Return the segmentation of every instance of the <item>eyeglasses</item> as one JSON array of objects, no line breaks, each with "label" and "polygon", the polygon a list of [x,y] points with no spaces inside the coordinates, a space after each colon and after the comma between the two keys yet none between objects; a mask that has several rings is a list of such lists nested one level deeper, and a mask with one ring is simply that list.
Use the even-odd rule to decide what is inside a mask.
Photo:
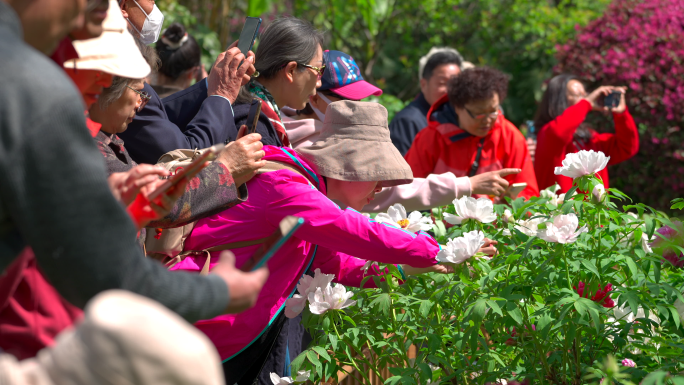
[{"label": "eyeglasses", "polygon": [[320,66],[322,67],[317,67],[306,64],[299,64],[307,68],[313,69],[316,72],[319,79],[323,76],[324,71],[326,67],[325,65]]},{"label": "eyeglasses", "polygon": [[151,97],[147,92],[143,91],[139,91],[129,86],[125,86],[128,88],[132,90],[140,96],[140,103],[136,108],[136,112],[139,112],[144,108],[151,98]]},{"label": "eyeglasses", "polygon": [[500,107],[497,107],[497,111],[490,113],[474,115],[469,109],[464,106],[464,108],[471,118],[475,120],[482,120],[488,117],[495,119],[501,114],[500,109]]}]

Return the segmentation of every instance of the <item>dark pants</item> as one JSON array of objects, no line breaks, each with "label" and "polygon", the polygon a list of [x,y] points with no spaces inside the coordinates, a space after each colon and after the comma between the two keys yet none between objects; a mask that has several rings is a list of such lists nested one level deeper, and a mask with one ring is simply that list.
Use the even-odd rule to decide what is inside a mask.
[{"label": "dark pants", "polygon": [[[281,314],[261,338],[237,356],[223,364],[226,385],[232,385],[236,383],[240,385],[250,385],[254,384],[265,385],[272,385],[270,378],[270,373],[277,373],[280,377],[297,375],[290,373],[290,363],[308,346],[312,339],[310,335],[301,324],[301,315],[293,319],[288,319]],[[279,329],[279,334],[274,333],[275,329]]]},{"label": "dark pants", "polygon": [[[222,364],[226,383],[226,385],[252,385],[259,382],[259,375],[276,343],[281,332],[288,319],[284,316],[284,312],[281,313],[264,333],[251,345],[239,354],[228,361]],[[272,385],[270,378],[266,384]],[[267,380],[269,373],[266,373]]]}]

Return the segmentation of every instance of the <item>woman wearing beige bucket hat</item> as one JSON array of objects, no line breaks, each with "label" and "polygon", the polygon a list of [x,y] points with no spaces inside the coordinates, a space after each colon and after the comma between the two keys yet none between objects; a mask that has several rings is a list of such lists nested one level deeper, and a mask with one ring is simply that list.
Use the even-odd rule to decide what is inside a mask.
[{"label": "woman wearing beige bucket hat", "polygon": [[[103,32],[99,37],[91,39],[74,41],[73,46],[79,57],[65,61],[63,65],[66,72],[75,84],[83,97],[86,111],[96,102],[103,89],[110,86],[114,76],[138,79],[143,79],[151,72],[151,68],[147,62],[142,56],[132,36],[128,30],[120,9],[117,4],[116,0],[110,0],[106,18],[103,23]],[[86,115],[88,126],[93,136],[97,134],[100,125],[95,123]]]},{"label": "woman wearing beige bucket hat", "polygon": [[[227,383],[250,383],[257,376],[285,322],[285,315],[295,318],[303,306],[300,298],[291,298],[300,278],[309,269],[335,275],[335,281],[347,285],[360,286],[365,276],[386,274],[377,268],[363,269],[367,260],[395,264],[405,275],[427,272],[449,273],[449,267],[436,261],[442,247],[424,231],[414,233],[371,220],[357,211],[370,202],[381,188],[411,182],[412,172],[390,140],[386,109],[379,104],[349,101],[340,101],[330,104],[319,140],[311,146],[296,151],[282,147],[264,146],[267,172],[262,172],[246,184],[250,194],[246,202],[216,215],[198,221],[185,244],[187,250],[207,250],[209,253],[192,253],[173,268],[198,272],[210,253],[210,266],[214,267],[219,261],[219,251],[210,250],[233,248],[228,242],[250,242],[271,235],[282,219],[289,215],[303,218],[305,222],[267,263],[271,274],[260,294],[255,307],[237,315],[227,315],[196,323],[197,327],[208,335],[217,347],[223,361]],[[235,248],[236,265],[242,265],[260,245],[256,242],[250,246]],[[368,280],[366,286],[374,286],[373,280]]]}]

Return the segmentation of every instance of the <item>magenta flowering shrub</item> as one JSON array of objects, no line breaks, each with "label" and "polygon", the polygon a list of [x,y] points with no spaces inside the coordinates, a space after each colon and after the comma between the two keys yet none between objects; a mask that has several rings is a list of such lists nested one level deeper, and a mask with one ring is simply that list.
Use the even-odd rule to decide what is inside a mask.
[{"label": "magenta flowering shrub", "polygon": [[[634,158],[610,168],[611,185],[623,190],[636,200],[666,211],[669,201],[684,193],[684,133],[680,128],[684,115],[684,23],[684,2],[677,0],[625,0],[613,2],[604,15],[581,30],[575,40],[558,47],[556,73],[572,73],[581,77],[593,87],[604,84],[628,86],[628,107],[639,127],[641,136],[640,151]],[[595,122],[598,131],[609,131],[613,128],[609,118]]]}]

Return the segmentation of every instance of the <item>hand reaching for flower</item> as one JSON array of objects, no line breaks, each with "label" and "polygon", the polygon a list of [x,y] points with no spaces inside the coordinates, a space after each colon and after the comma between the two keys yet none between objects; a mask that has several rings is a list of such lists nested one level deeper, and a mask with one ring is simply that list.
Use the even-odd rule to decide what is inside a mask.
[{"label": "hand reaching for flower", "polygon": [[407,265],[402,265],[402,268],[407,275],[415,275],[427,273],[436,273],[449,274],[454,273],[456,266],[464,262],[479,253],[491,256],[496,255],[497,251],[496,246],[498,242],[484,237],[484,234],[480,231],[474,231],[466,233],[461,237],[449,240],[437,256],[437,260],[441,263],[425,268],[417,268]]},{"label": "hand reaching for flower", "polygon": [[478,251],[478,253],[482,253],[489,256],[495,256],[498,252],[499,251],[495,248],[499,241],[492,240],[488,238],[484,238],[484,244]]}]

